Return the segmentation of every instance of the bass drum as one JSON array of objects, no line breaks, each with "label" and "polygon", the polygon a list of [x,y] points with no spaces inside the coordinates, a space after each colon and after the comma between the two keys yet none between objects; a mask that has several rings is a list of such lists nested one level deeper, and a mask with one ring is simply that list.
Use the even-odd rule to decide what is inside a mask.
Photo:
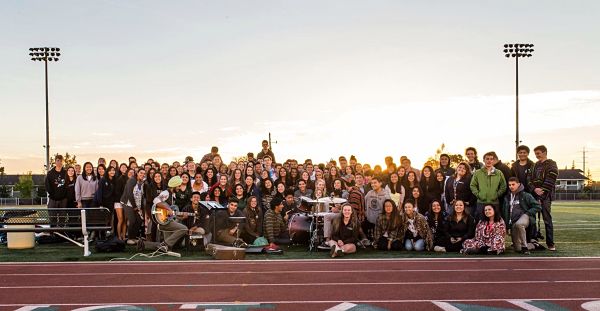
[{"label": "bass drum", "polygon": [[312,220],[313,219],[305,214],[298,213],[292,215],[290,219],[288,224],[288,228],[290,239],[293,244],[308,244],[310,239],[310,231]]}]

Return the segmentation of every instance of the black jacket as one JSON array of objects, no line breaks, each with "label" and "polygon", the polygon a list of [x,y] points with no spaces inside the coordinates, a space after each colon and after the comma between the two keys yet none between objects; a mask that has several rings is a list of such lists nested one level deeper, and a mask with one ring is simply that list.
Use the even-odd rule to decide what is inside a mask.
[{"label": "black jacket", "polygon": [[103,177],[100,181],[99,187],[101,203],[101,206],[109,208],[113,208],[116,201],[115,194],[114,195],[115,189],[115,177],[112,181],[105,177]]},{"label": "black jacket", "polygon": [[66,171],[63,167],[60,172],[56,172],[56,167],[53,167],[46,175],[45,183],[45,187],[50,199],[58,201],[62,200],[67,198],[67,192],[65,182],[66,184],[66,178],[67,176]]},{"label": "black jacket", "polygon": [[513,163],[512,167],[511,168],[511,174],[519,179],[519,181],[524,187],[524,191],[531,193],[533,190],[529,188],[528,176],[531,174],[531,170],[533,167],[534,163],[532,160],[528,159],[526,165],[522,166],[517,162]]},{"label": "black jacket", "polygon": [[[129,201],[134,209],[138,208],[142,208],[144,207],[144,203],[145,199],[143,194],[142,197],[142,206],[137,206],[137,204],[133,195],[133,190],[135,189],[133,188],[137,186],[137,180],[134,176],[128,180],[126,184],[122,195],[120,199],[121,204],[127,204]],[[142,190],[143,188],[143,183],[141,186]]]},{"label": "black jacket", "polygon": [[452,204],[454,200],[462,200],[465,204],[469,206],[473,206],[476,202],[476,198],[471,191],[470,187],[471,179],[471,175],[466,178],[462,179],[456,183],[456,192],[455,189],[455,178],[451,177],[447,180],[445,188],[445,199],[448,204]]}]

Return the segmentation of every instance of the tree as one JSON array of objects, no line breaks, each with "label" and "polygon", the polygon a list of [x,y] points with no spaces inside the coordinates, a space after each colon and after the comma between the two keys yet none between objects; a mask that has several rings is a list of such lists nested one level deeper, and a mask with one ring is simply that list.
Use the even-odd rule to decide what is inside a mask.
[{"label": "tree", "polygon": [[[5,168],[2,166],[0,166],[0,198],[6,198],[10,196],[10,194],[6,185],[4,181],[5,177]],[[1,165],[1,161],[0,159],[0,163]]]},{"label": "tree", "polygon": [[[66,167],[74,166],[77,164],[76,155],[71,155],[67,151],[63,157],[63,165]],[[55,166],[55,159],[58,154],[57,152],[55,155],[50,158],[50,166],[53,167]]]},{"label": "tree", "polygon": [[20,192],[20,198],[23,198],[28,199],[33,197],[34,184],[32,175],[31,171],[27,173],[27,174],[19,176],[19,180],[15,186],[14,190]]}]

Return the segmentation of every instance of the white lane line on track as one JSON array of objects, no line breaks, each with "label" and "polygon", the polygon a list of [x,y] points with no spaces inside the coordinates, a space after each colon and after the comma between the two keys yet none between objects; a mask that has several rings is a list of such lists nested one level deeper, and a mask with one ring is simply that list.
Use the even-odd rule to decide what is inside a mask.
[{"label": "white lane line on track", "polygon": [[199,275],[238,274],[246,275],[253,274],[295,274],[318,273],[335,273],[346,272],[355,274],[366,273],[403,273],[436,272],[452,272],[456,273],[471,272],[506,272],[513,271],[517,272],[532,271],[598,271],[600,268],[508,268],[501,268],[495,269],[408,269],[404,270],[400,269],[353,270],[336,269],[335,271],[329,270],[285,270],[263,271],[185,271],[163,272],[98,272],[76,273],[5,273],[1,275],[4,277],[9,276],[13,277],[32,276],[101,276],[124,275],[147,275],[151,276],[160,275]]},{"label": "white lane line on track", "polygon": [[521,262],[525,261],[530,262],[554,262],[561,261],[565,262],[578,261],[583,261],[600,262],[600,257],[502,257],[498,258],[482,257],[471,258],[459,257],[454,258],[421,258],[417,259],[411,258],[350,259],[339,259],[335,260],[327,259],[308,259],[304,260],[292,259],[283,259],[267,260],[263,259],[257,260],[231,261],[215,261],[211,259],[204,260],[154,261],[105,262],[70,262],[66,263],[60,262],[21,262],[17,263],[1,262],[0,267],[5,266],[38,266],[42,267],[55,266],[94,265],[105,265],[109,266],[122,265],[159,265],[163,266],[168,263],[176,263],[180,265],[193,265],[200,264],[223,265],[258,265],[269,264],[267,265],[280,264],[299,263],[303,264],[344,263],[350,264],[357,263],[365,263],[380,262],[389,263],[400,262],[407,263],[412,262],[416,263],[431,262],[447,263],[464,262],[479,262],[484,261],[499,262],[514,261]]},{"label": "white lane line on track", "polygon": [[449,303],[448,302],[436,301],[432,301],[432,303],[441,309],[445,311],[461,311],[460,309],[455,307]]},{"label": "white lane line on track", "polygon": [[[123,305],[184,305],[188,304],[215,305],[225,305],[234,303],[246,305],[251,304],[318,304],[341,303],[341,301],[337,300],[307,301],[304,300],[300,301],[289,300],[287,301],[277,301],[249,302],[239,301],[217,302],[204,302],[200,303],[180,302],[124,302],[96,303],[92,302],[84,303],[52,303],[51,306],[90,306]],[[409,300],[352,300],[353,303],[430,303],[434,300],[424,299],[413,299]],[[600,297],[586,298],[587,297],[565,298],[545,298],[527,298],[521,300],[532,301],[591,301],[600,300]],[[453,299],[437,300],[441,302],[469,302],[473,303],[484,302],[504,302],[509,300],[513,300],[513,298],[507,297],[506,298],[484,299]],[[18,307],[26,305],[24,304],[4,304],[0,303],[0,307]]]},{"label": "white lane line on track", "polygon": [[296,286],[300,287],[315,286],[370,286],[375,285],[379,286],[404,285],[458,285],[481,284],[545,284],[568,283],[600,283],[600,280],[572,280],[550,281],[543,280],[533,281],[520,281],[508,280],[506,281],[451,281],[435,282],[431,281],[421,282],[411,281],[413,282],[356,282],[352,283],[344,282],[316,283],[243,283],[239,284],[235,283],[227,284],[223,283],[213,284],[141,284],[111,285],[50,285],[28,286],[1,286],[0,289],[47,289],[70,288],[77,288],[81,289],[86,288],[179,288],[183,287],[192,288],[205,288],[228,287],[260,287],[283,286]]},{"label": "white lane line on track", "polygon": [[508,300],[508,302],[516,306],[528,311],[544,311],[544,310],[534,306],[527,303],[527,301],[521,300]]},{"label": "white lane line on track", "polygon": [[346,302],[339,304],[324,311],[345,311],[350,309],[356,306],[357,305],[352,303]]}]

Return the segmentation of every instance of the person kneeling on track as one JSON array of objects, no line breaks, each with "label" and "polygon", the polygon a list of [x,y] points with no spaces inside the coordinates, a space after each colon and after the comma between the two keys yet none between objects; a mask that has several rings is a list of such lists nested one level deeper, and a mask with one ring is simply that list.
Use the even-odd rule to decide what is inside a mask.
[{"label": "person kneeling on track", "polygon": [[513,246],[516,252],[520,252],[524,254],[530,254],[527,245],[526,230],[529,225],[535,222],[535,215],[543,209],[536,199],[531,194],[524,191],[524,185],[522,185],[516,177],[511,177],[508,182],[508,186],[510,190],[504,201],[503,212],[503,217],[508,223],[513,243]]}]

